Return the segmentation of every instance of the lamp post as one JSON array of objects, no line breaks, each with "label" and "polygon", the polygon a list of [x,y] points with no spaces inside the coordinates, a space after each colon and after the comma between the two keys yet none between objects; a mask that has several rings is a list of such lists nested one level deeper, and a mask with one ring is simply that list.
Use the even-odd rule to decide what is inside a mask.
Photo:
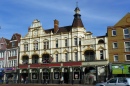
[{"label": "lamp post", "polygon": [[124,66],[121,65],[120,67],[122,70],[122,75],[123,77],[123,72]]},{"label": "lamp post", "polygon": [[30,64],[28,64],[28,77],[27,75],[28,78],[26,79],[29,79],[28,81],[30,81],[30,78],[29,74],[30,72]]}]

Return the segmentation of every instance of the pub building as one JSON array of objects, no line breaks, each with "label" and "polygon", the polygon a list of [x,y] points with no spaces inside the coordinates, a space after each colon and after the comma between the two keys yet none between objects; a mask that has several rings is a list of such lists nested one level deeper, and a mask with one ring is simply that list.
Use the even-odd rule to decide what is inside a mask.
[{"label": "pub building", "polygon": [[32,23],[32,24],[28,29],[28,33],[23,37],[21,37],[20,46],[19,67],[19,80],[21,83],[21,76],[26,82],[27,78],[29,79],[29,83],[45,83],[45,81],[48,83],[53,83],[58,84],[61,76],[65,77],[64,78],[64,83],[71,83],[73,84],[90,83],[86,80],[90,77],[86,77],[92,75],[95,80],[97,81],[100,79],[105,79],[103,78],[107,76],[106,68],[107,69],[108,62],[107,39],[106,35],[103,36],[93,37],[91,32],[90,31],[86,31],[86,29],[83,24],[81,18],[80,11],[79,7],[76,7],[74,11],[75,11],[74,18],[72,24],[72,25],[60,27],[59,25],[59,21],[55,19],[54,22],[54,28],[48,29],[45,30],[38,19],[35,19]]}]

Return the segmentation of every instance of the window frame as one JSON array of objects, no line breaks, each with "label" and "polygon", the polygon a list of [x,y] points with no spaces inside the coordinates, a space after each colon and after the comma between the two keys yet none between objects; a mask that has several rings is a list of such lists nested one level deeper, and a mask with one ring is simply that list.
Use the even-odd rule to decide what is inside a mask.
[{"label": "window frame", "polygon": [[[104,59],[104,51],[103,50],[100,50],[100,60],[103,60]],[[101,57],[101,56],[103,56]],[[101,58],[102,58],[102,59]]]},{"label": "window frame", "polygon": [[68,62],[68,53],[65,53],[65,62]]},{"label": "window frame", "polygon": [[[118,47],[118,43],[117,42],[113,42],[113,49],[117,49]],[[116,47],[115,45],[116,43]]]},{"label": "window frame", "polygon": [[68,39],[66,37],[65,42],[65,47],[69,46],[68,45]]},{"label": "window frame", "polygon": [[34,41],[33,46],[34,50],[38,50],[38,41]]},{"label": "window frame", "polygon": [[[130,32],[128,28],[124,28],[123,31],[124,39],[126,39],[130,38]],[[129,33],[124,33],[128,31],[124,31],[127,30],[129,31],[127,32]]]},{"label": "window frame", "polygon": [[[118,55],[113,55],[113,58],[114,60],[113,60],[114,62],[118,62],[119,61],[119,56]],[[116,58],[116,57],[118,57]],[[117,59],[117,60],[116,59]]]},{"label": "window frame", "polygon": [[77,46],[78,44],[78,38],[76,36],[74,39],[74,45]]},{"label": "window frame", "polygon": [[43,43],[44,49],[49,49],[49,41],[44,41]]},{"label": "window frame", "polygon": [[[129,42],[129,45],[130,43],[130,41],[124,41],[126,42],[124,42],[124,46],[125,52],[129,52],[130,52],[130,45],[129,46],[126,47],[126,43],[128,43]],[[128,51],[127,50],[128,48]]]},{"label": "window frame", "polygon": [[75,57],[75,61],[78,61],[78,52],[76,52],[74,53]]},{"label": "window frame", "polygon": [[130,54],[126,54],[125,56],[125,60],[128,61],[130,61],[130,60],[127,60],[127,56],[129,55],[130,57]]},{"label": "window frame", "polygon": [[[112,36],[116,36],[117,34],[116,30],[114,28],[112,31]],[[114,32],[115,32],[115,33],[114,34]]]},{"label": "window frame", "polygon": [[24,51],[28,51],[28,43],[25,43],[24,46]]},{"label": "window frame", "polygon": [[58,47],[58,39],[55,40],[56,45],[55,45],[57,49]]},{"label": "window frame", "polygon": [[56,62],[60,61],[58,59],[58,54],[55,54],[56,58]]}]

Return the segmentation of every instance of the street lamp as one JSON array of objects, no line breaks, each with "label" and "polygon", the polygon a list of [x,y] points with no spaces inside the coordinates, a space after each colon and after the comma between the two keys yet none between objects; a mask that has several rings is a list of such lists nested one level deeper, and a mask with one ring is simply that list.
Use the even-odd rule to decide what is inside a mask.
[{"label": "street lamp", "polygon": [[120,67],[122,70],[122,75],[123,77],[123,72],[124,66],[121,65]]}]

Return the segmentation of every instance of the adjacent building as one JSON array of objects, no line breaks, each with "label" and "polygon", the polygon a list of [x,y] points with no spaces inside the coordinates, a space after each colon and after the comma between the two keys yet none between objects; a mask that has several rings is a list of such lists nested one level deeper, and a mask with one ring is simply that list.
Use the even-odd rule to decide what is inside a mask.
[{"label": "adjacent building", "polygon": [[109,59],[110,65],[113,67],[110,69],[113,75],[116,76],[129,76],[130,72],[130,13],[127,13],[124,17],[113,26],[109,26],[107,29],[108,39],[109,44],[108,42]]},{"label": "adjacent building", "polygon": [[0,39],[0,81],[4,76],[4,72],[3,74],[4,70],[4,66],[5,68],[7,61],[6,63],[7,55],[7,51],[6,51],[9,41],[9,40],[3,37],[1,38]]}]

